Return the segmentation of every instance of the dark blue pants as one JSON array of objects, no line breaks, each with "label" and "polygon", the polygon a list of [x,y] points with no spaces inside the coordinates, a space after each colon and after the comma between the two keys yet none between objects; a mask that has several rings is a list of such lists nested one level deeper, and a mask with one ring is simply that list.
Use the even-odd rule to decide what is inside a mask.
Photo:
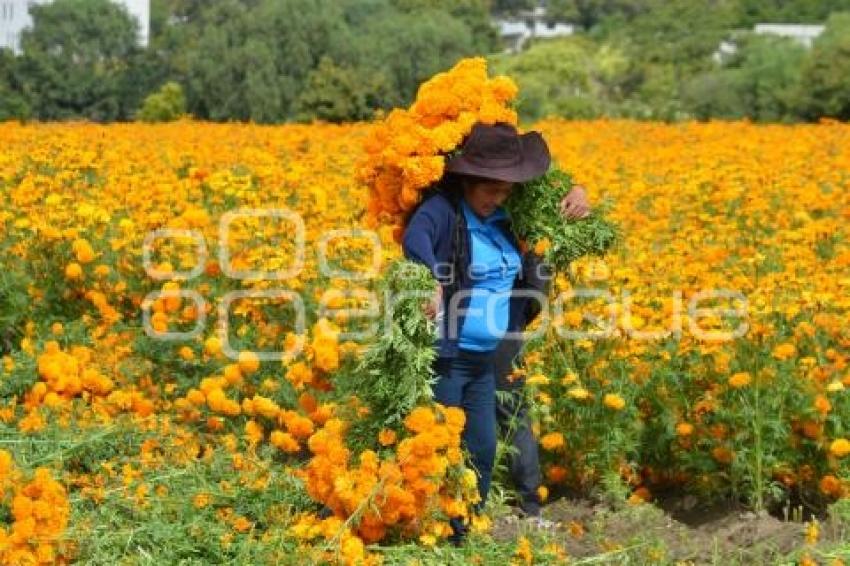
[{"label": "dark blue pants", "polygon": [[496,432],[495,387],[493,352],[483,353],[461,350],[457,358],[438,358],[435,363],[435,371],[438,377],[433,389],[435,400],[443,405],[463,408],[466,420],[462,438],[463,443],[469,452],[477,475],[479,492],[481,499],[479,507],[483,507],[489,491],[494,463],[497,443]]},{"label": "dark blue pants", "polygon": [[519,506],[526,515],[539,516],[541,504],[537,491],[542,481],[538,450],[538,442],[533,433],[531,420],[523,392],[524,380],[509,381],[508,377],[512,371],[514,362],[519,355],[523,345],[520,340],[502,340],[494,354],[494,363],[496,382],[496,387],[500,394],[496,402],[497,421],[502,435],[514,448],[509,456],[510,474],[519,496]]}]

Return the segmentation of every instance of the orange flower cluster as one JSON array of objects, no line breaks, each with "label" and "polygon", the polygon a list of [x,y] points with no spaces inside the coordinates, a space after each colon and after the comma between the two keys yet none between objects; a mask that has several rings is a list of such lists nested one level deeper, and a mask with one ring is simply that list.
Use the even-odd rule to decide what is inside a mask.
[{"label": "orange flower cluster", "polygon": [[485,59],[481,57],[462,59],[449,71],[437,74],[421,85],[415,101],[409,109],[393,109],[384,121],[375,125],[365,143],[365,161],[358,172],[359,178],[370,188],[370,199],[367,210],[371,221],[376,224],[384,222],[392,223],[400,213],[409,210],[418,203],[421,191],[440,179],[444,173],[445,154],[457,148],[476,122],[491,123],[500,122],[517,123],[517,113],[508,107],[508,103],[515,98],[518,88],[510,78],[503,76],[488,79]]},{"label": "orange flower cluster", "polygon": [[0,450],[0,497],[4,498],[10,493],[10,487],[14,490],[10,505],[13,522],[9,529],[0,525],[0,564],[49,564],[66,563],[65,559],[56,552],[56,547],[67,526],[70,511],[70,507],[64,487],[53,479],[47,467],[37,469],[32,480],[24,485],[16,485],[20,478],[20,472],[16,470],[10,454],[4,450]]},{"label": "orange flower cluster", "polygon": [[321,318],[312,328],[312,340],[307,349],[307,354],[314,367],[324,372],[331,372],[339,368],[339,347],[338,340],[339,330],[325,318]]},{"label": "orange flower cluster", "polygon": [[48,406],[56,406],[72,398],[80,395],[85,391],[97,396],[105,396],[113,389],[114,385],[111,379],[103,375],[91,364],[92,353],[90,349],[80,346],[73,347],[70,353],[64,352],[56,341],[48,341],[43,352],[37,359],[38,373],[42,380],[34,385],[30,391],[27,401],[29,405],[36,406],[42,403]]},{"label": "orange flower cluster", "polygon": [[381,563],[381,556],[367,553],[362,539],[351,531],[339,517],[331,517],[320,519],[314,515],[308,514],[303,516],[290,529],[290,533],[301,541],[309,543],[319,538],[329,541],[338,541],[338,549],[334,552],[324,552],[325,556],[313,557],[312,563],[338,562],[348,566],[371,566]]},{"label": "orange flower cluster", "polygon": [[138,391],[127,391],[115,390],[115,385],[112,379],[102,373],[93,362],[94,353],[90,348],[83,346],[74,346],[68,351],[63,351],[58,342],[51,340],[45,343],[44,350],[37,358],[37,368],[40,380],[33,385],[25,397],[23,405],[28,412],[27,416],[19,422],[20,431],[29,432],[44,429],[45,423],[39,412],[39,407],[57,408],[79,397],[95,405],[109,416],[121,411],[130,410],[142,416],[150,415],[154,405]]},{"label": "orange flower cluster", "polygon": [[308,492],[312,498],[330,508],[336,517],[344,520],[362,512],[355,531],[365,542],[375,542],[382,539],[390,528],[398,528],[403,535],[417,535],[424,532],[437,536],[446,536],[451,532],[449,524],[439,519],[468,515],[468,504],[477,498],[474,473],[464,468],[460,443],[465,417],[461,409],[437,406],[432,407],[416,407],[405,420],[405,428],[409,435],[398,442],[394,455],[383,459],[373,450],[363,450],[356,466],[351,463],[351,453],[345,443],[346,422],[333,418],[308,439],[308,446],[314,456],[304,471]]}]

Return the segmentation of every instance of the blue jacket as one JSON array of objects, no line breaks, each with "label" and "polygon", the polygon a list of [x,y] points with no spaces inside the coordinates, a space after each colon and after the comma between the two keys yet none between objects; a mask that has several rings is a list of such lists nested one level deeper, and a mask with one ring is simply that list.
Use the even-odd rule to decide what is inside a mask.
[{"label": "blue jacket", "polygon": [[[405,258],[426,265],[443,287],[443,312],[447,314],[442,320],[439,339],[436,345],[438,357],[456,357],[458,350],[458,338],[470,297],[468,292],[472,286],[469,274],[471,240],[458,197],[452,198],[444,191],[436,191],[427,197],[413,214],[404,232],[402,244]],[[551,275],[545,265],[539,271],[540,259],[532,253],[522,255],[522,266],[514,282],[514,289],[528,289],[546,292]],[[519,332],[539,313],[540,305],[532,297],[513,296],[510,302],[508,332]],[[521,249],[508,218],[498,223],[507,237],[517,249]],[[468,291],[461,296],[455,311],[451,313],[449,306],[454,294],[461,291]],[[541,270],[545,274],[544,278],[539,277]]]}]

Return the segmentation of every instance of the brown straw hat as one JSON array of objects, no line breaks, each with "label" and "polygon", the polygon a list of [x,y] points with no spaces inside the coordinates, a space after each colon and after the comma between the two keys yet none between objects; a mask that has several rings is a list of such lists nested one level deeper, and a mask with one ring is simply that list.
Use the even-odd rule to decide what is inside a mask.
[{"label": "brown straw hat", "polygon": [[506,123],[498,123],[491,125],[476,122],[471,132],[457,154],[448,160],[445,170],[453,173],[511,182],[526,182],[547,172],[551,161],[549,150],[541,134],[535,131],[519,135],[515,127]]}]

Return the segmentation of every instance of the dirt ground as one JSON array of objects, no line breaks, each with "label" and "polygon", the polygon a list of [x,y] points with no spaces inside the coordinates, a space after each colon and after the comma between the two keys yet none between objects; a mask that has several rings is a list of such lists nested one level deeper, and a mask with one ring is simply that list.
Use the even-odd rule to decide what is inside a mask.
[{"label": "dirt ground", "polygon": [[[548,531],[573,559],[600,557],[600,564],[618,564],[617,553],[632,551],[632,556],[643,556],[639,563],[673,563],[725,565],[730,564],[773,564],[806,545],[806,522],[786,521],[766,513],[756,514],[744,509],[727,506],[700,508],[686,498],[675,498],[659,502],[613,509],[607,505],[586,500],[565,497],[553,502],[544,508],[543,516],[556,524]],[[527,523],[507,514],[494,522],[493,537],[502,540],[515,538],[529,528]],[[825,522],[820,527],[820,540],[823,544],[850,536],[845,525],[837,525]]]}]

